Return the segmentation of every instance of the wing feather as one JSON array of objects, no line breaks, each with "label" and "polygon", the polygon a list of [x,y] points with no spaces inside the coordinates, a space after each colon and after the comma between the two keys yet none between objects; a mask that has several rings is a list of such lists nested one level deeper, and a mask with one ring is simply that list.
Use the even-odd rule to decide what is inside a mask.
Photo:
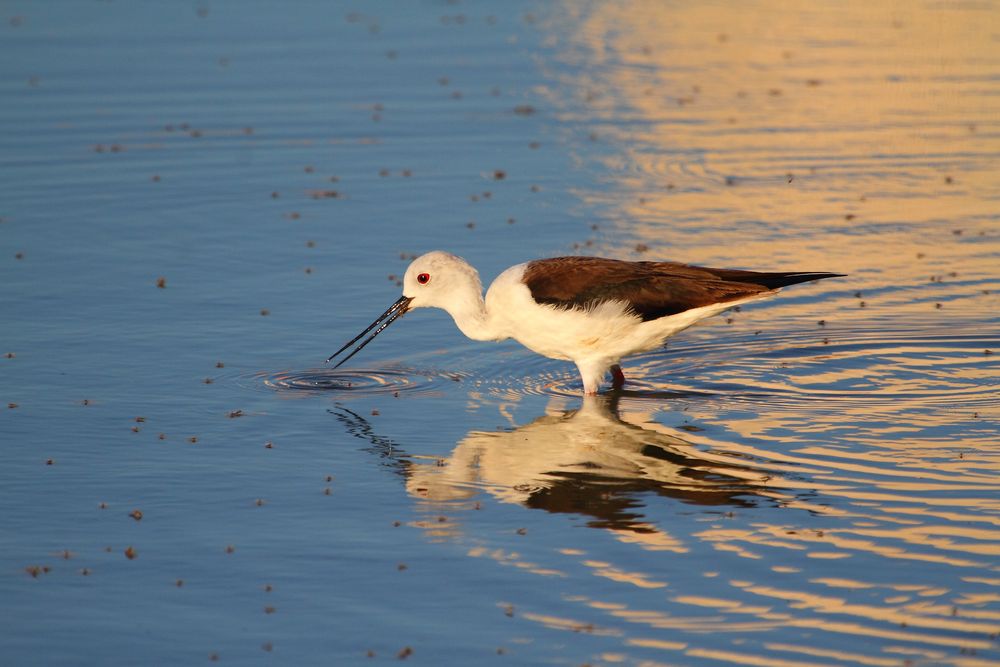
[{"label": "wing feather", "polygon": [[723,269],[714,269],[670,262],[635,262],[593,257],[560,257],[529,262],[522,278],[536,302],[567,308],[583,308],[606,301],[623,302],[645,322],[703,306],[739,300],[794,283],[833,277],[839,274],[802,272],[768,273]]}]

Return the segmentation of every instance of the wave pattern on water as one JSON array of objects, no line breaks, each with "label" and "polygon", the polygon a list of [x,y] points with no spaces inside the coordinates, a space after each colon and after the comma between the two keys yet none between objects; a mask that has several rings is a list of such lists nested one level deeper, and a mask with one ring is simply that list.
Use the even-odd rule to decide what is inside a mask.
[{"label": "wave pattern on water", "polygon": [[347,369],[317,368],[298,371],[286,371],[274,373],[255,373],[248,377],[255,383],[266,388],[293,395],[308,395],[321,394],[334,396],[338,398],[403,394],[416,395],[440,392],[446,382],[461,382],[468,376],[460,372],[443,372],[400,367],[373,369]]}]

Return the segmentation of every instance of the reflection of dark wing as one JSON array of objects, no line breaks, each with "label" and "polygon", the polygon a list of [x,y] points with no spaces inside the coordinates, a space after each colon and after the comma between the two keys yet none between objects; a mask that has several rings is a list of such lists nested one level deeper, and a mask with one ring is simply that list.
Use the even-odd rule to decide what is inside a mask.
[{"label": "reflection of dark wing", "polygon": [[691,504],[745,508],[756,506],[755,498],[759,498],[758,489],[746,480],[701,470],[704,462],[673,449],[650,444],[642,448],[641,456],[666,461],[678,467],[679,476],[690,480],[690,486],[643,477],[629,479],[603,476],[599,470],[589,473],[559,471],[550,473],[546,478],[554,481],[546,487],[533,491],[525,503],[529,507],[555,513],[580,514],[597,519],[589,523],[590,527],[639,532],[655,532],[639,509],[645,506],[640,494],[654,494]]},{"label": "reflection of dark wing", "polygon": [[568,308],[581,307],[607,301],[619,301],[627,303],[633,311],[646,321],[709,305],[739,300],[792,284],[838,276],[831,273],[801,272],[769,273],[699,267],[669,262],[634,262],[592,257],[559,257],[528,262],[523,278],[536,302]]}]

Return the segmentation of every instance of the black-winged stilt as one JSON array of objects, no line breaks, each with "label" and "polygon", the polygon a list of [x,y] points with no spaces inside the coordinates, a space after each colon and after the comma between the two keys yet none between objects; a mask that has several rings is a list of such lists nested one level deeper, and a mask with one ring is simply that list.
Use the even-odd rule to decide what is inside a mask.
[{"label": "black-winged stilt", "polygon": [[343,364],[404,313],[418,307],[437,307],[449,312],[461,332],[471,339],[499,341],[511,337],[530,349],[549,358],[573,361],[579,369],[585,394],[596,394],[601,381],[610,370],[614,388],[619,388],[626,382],[619,363],[624,356],[661,347],[666,338],[706,318],[743,303],[771,297],[780,287],[843,275],[830,272],[759,272],[699,267],[673,262],[632,261],[572,256],[537,260],[513,266],[497,276],[484,297],[478,271],[461,258],[443,251],[433,251],[415,259],[407,269],[403,282],[403,295],[368,327],[327,359],[328,363],[374,329],[372,334],[334,366]]}]

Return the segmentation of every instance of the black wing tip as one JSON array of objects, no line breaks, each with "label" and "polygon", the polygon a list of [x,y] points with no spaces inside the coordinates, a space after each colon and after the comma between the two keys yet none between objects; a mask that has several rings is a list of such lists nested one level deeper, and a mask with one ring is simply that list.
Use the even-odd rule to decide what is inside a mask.
[{"label": "black wing tip", "polygon": [[755,280],[751,279],[746,282],[754,282],[762,285],[770,289],[774,289],[802,283],[831,278],[848,277],[848,275],[844,274],[824,272],[795,272],[793,273],[788,273],[769,275],[760,280]]}]

